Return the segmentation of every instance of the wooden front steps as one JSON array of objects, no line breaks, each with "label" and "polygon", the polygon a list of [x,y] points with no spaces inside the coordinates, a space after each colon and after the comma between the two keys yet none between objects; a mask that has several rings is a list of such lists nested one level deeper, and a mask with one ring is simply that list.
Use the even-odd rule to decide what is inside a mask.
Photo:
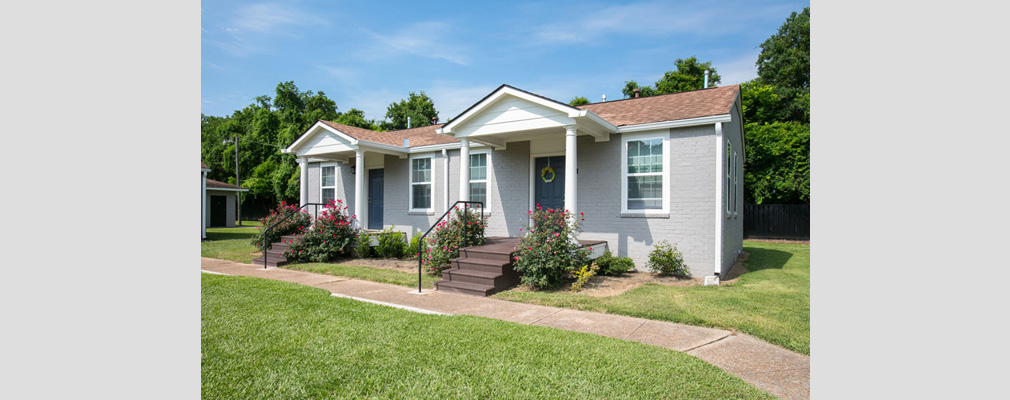
[{"label": "wooden front steps", "polygon": [[[270,248],[266,253],[266,265],[270,267],[278,267],[289,263],[288,259],[282,255],[284,251],[288,250],[288,242],[292,241],[298,237],[297,235],[286,235],[281,237],[281,242],[272,243]],[[253,259],[252,264],[261,266],[264,265],[264,260],[262,255]]]},{"label": "wooden front steps", "polygon": [[479,296],[487,296],[512,287],[519,283],[519,274],[512,269],[512,258],[518,238],[488,238],[483,246],[466,247],[460,250],[461,257],[451,260],[451,268],[442,271],[443,279],[435,283],[436,290]]}]

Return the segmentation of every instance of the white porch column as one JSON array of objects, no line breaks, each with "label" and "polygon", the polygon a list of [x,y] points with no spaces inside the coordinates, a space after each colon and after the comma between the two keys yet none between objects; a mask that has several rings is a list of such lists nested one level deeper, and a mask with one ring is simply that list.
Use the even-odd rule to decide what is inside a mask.
[{"label": "white porch column", "polygon": [[367,226],[366,214],[367,206],[365,202],[366,197],[364,191],[365,178],[364,151],[360,150],[356,150],[355,165],[355,197],[354,214],[356,214],[361,228],[366,228]]},{"label": "white porch column", "polygon": [[305,157],[298,159],[300,166],[300,202],[299,206],[302,206],[309,202],[308,195],[308,159]]},{"label": "white porch column", "polygon": [[715,139],[716,143],[715,166],[715,221],[714,248],[714,275],[720,275],[722,267],[723,221],[725,217],[723,212],[724,208],[723,198],[724,172],[723,168],[725,144],[722,129],[722,123],[715,123]]},{"label": "white porch column", "polygon": [[577,132],[575,126],[566,126],[565,165],[565,208],[570,211],[573,215],[577,215],[577,145],[576,136]]},{"label": "white porch column", "polygon": [[461,141],[460,164],[460,175],[459,198],[460,201],[466,201],[470,200],[469,184],[470,176],[470,161],[469,146],[470,144],[468,139],[463,138]]}]

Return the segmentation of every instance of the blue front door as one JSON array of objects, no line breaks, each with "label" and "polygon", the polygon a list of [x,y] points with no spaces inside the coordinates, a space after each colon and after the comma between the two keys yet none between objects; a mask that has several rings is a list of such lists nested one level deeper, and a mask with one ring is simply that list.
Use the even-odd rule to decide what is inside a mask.
[{"label": "blue front door", "polygon": [[540,157],[535,159],[534,180],[535,178],[535,191],[534,202],[539,205],[545,210],[549,208],[564,210],[565,164],[565,156],[553,156],[551,157]]},{"label": "blue front door", "polygon": [[383,226],[383,191],[384,169],[373,169],[369,170],[368,209],[368,229],[382,230]]}]

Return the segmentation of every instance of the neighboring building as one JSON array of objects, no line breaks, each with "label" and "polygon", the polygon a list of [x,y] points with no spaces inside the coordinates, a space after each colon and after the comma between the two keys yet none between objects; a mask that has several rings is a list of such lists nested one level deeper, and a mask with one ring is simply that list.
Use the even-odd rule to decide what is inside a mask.
[{"label": "neighboring building", "polygon": [[206,178],[206,174],[211,170],[205,164],[201,162],[202,181],[201,181],[203,197],[202,198],[202,238],[206,239],[206,227],[235,227],[236,203],[235,195],[239,192],[246,192],[249,190],[238,186],[229,184]]},{"label": "neighboring building", "polygon": [[487,236],[517,236],[528,211],[537,207],[566,209],[586,215],[580,238],[606,240],[615,255],[631,257],[643,269],[652,246],[665,238],[679,247],[694,277],[727,272],[742,248],[743,129],[739,85],[672,94],[605,102],[575,107],[504,84],[446,124],[389,132],[378,132],[319,120],[283,152],[297,155],[301,168],[301,204],[343,199],[364,227],[374,229],[391,226],[410,235],[427,230],[455,200],[483,200],[490,215]]}]

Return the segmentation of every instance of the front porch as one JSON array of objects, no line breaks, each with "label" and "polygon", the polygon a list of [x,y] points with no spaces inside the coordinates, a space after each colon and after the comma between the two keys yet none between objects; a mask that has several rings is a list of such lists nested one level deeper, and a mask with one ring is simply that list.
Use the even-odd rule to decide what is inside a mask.
[{"label": "front porch", "polygon": [[[436,290],[479,296],[488,296],[498,292],[506,290],[519,284],[520,276],[512,267],[513,258],[519,241],[519,237],[487,237],[484,245],[467,247],[460,249],[460,257],[451,260],[451,268],[442,271],[442,280],[435,283]],[[580,245],[584,247],[594,247],[590,258],[594,259],[603,253],[607,247],[607,242],[602,240],[579,240]]]}]

